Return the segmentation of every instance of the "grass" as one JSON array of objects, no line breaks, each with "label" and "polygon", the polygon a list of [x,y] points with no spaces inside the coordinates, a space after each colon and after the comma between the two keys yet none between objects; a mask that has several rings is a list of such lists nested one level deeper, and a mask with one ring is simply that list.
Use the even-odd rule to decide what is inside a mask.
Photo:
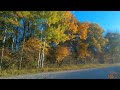
[{"label": "grass", "polygon": [[101,68],[109,66],[120,66],[120,64],[81,64],[77,65],[66,65],[59,67],[54,65],[51,67],[45,67],[42,69],[25,69],[19,70],[15,69],[5,70],[1,72],[0,73],[0,77],[6,77],[19,75],[26,74],[32,74],[46,72],[53,72],[60,71],[75,70],[85,69],[96,68]]}]

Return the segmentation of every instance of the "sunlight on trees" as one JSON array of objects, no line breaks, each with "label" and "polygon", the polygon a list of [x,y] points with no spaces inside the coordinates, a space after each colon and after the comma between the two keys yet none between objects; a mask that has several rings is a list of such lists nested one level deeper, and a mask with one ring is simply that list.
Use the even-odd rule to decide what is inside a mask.
[{"label": "sunlight on trees", "polygon": [[46,67],[48,62],[50,63],[48,64],[55,64],[55,63],[60,65],[65,63],[65,58],[67,61],[66,57],[71,57],[73,62],[74,62],[73,65],[76,62],[81,64],[83,62],[78,62],[81,61],[89,63],[91,63],[89,61],[101,63],[113,63],[120,62],[119,60],[120,56],[120,47],[119,43],[120,39],[120,34],[108,32],[106,35],[103,35],[104,31],[98,24],[94,23],[86,22],[82,22],[78,21],[74,15],[69,11],[0,11],[0,70],[8,69],[12,68],[16,68],[20,69],[25,68],[41,68]]}]

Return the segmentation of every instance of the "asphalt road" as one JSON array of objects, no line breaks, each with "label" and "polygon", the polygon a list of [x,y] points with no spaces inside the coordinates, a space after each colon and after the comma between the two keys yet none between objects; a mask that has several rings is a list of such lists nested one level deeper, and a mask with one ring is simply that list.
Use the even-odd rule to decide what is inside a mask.
[{"label": "asphalt road", "polygon": [[6,78],[1,78],[4,79],[110,79],[108,78],[108,74],[110,74],[112,72],[120,72],[120,66],[113,66],[109,67],[101,68],[94,69],[96,68],[90,69],[76,70],[68,71],[54,72],[42,73],[34,74],[26,75],[22,75]]}]

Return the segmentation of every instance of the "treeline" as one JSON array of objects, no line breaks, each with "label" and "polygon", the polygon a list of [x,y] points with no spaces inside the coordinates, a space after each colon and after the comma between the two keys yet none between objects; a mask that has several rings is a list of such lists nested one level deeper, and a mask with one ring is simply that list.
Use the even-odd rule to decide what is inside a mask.
[{"label": "treeline", "polygon": [[19,69],[26,68],[30,69],[31,68],[42,68],[45,66],[47,66],[55,64],[61,65],[68,64],[77,64],[96,63],[114,63],[119,62],[120,56],[119,58],[120,52],[120,34],[108,32],[106,35],[103,35],[104,31],[99,25],[95,23],[83,22],[78,21],[71,12],[67,11],[0,11],[0,70],[16,68]]}]

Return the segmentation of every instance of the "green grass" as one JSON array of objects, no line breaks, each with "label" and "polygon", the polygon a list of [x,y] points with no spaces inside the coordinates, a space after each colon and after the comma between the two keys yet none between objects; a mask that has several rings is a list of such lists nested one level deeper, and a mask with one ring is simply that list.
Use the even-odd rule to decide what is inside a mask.
[{"label": "green grass", "polygon": [[45,67],[42,69],[28,69],[16,70],[18,69],[5,70],[1,72],[0,73],[0,77],[6,77],[19,75],[26,74],[32,74],[46,72],[53,72],[60,71],[75,70],[85,69],[96,68],[100,68],[110,66],[120,66],[120,64],[80,64],[78,65],[66,65],[59,67],[55,65],[54,65],[50,67]]}]

